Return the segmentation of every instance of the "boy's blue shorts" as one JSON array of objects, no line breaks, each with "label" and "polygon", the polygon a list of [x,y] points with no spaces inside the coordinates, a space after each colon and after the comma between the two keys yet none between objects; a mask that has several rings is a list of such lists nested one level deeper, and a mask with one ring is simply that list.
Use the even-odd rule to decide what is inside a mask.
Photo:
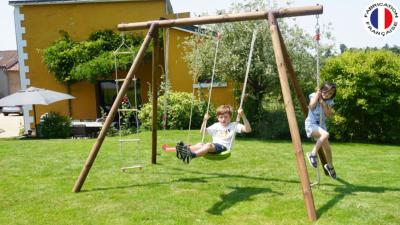
[{"label": "boy's blue shorts", "polygon": [[227,150],[228,149],[224,146],[218,143],[212,143],[215,147],[215,154],[218,154]]}]

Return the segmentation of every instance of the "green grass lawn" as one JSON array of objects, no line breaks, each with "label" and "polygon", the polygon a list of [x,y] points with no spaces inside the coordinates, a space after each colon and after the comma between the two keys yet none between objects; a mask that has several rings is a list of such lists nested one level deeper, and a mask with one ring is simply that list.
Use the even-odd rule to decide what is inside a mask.
[{"label": "green grass lawn", "polygon": [[[95,139],[72,140],[0,140],[0,224],[166,224],[312,224],[307,217],[296,167],[292,144],[288,141],[267,141],[244,139],[237,140],[231,157],[223,161],[212,161],[205,159],[195,159],[188,165],[178,161],[173,153],[160,152],[157,165],[150,165],[150,132],[142,132],[139,149],[134,143],[124,149],[124,157],[121,156],[117,137],[106,138],[101,150],[80,193],[72,193],[72,187],[86,159]],[[400,146],[333,143],[334,161],[339,179],[335,180],[322,176],[320,186],[312,188],[318,217],[317,224],[400,224]],[[179,140],[187,140],[187,131],[159,132],[159,146],[163,142],[171,144]],[[132,159],[145,165],[144,170],[134,170],[127,173],[120,172],[121,166],[128,165]],[[194,142],[201,138],[197,131],[193,131],[192,140]],[[311,149],[313,143],[304,143],[303,148],[305,152]],[[310,176],[315,179],[315,170],[309,170]]]}]

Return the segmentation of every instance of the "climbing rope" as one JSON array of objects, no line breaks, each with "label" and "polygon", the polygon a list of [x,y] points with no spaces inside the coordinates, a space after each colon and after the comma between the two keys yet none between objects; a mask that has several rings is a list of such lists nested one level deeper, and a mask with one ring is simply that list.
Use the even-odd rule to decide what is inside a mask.
[{"label": "climbing rope", "polygon": [[[316,54],[316,77],[317,85],[316,89],[318,90],[320,87],[320,41],[320,30],[319,19],[319,15],[316,15],[315,35],[314,38],[315,42]],[[316,181],[312,183],[311,182],[311,186],[314,186],[319,184],[320,182],[320,177],[319,164],[318,162],[316,169],[315,167],[316,175]],[[321,125],[322,121],[322,109],[321,107],[320,119],[319,117],[320,123]],[[317,156],[317,162],[318,160],[318,154]]]}]

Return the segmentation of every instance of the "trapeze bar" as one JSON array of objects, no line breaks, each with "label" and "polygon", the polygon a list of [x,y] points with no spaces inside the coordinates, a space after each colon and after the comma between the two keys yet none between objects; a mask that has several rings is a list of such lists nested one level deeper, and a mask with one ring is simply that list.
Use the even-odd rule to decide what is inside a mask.
[{"label": "trapeze bar", "polygon": [[113,55],[132,55],[136,54],[136,52],[113,52]]},{"label": "trapeze bar", "polygon": [[123,172],[125,172],[129,169],[141,169],[144,167],[141,165],[134,165],[136,166],[122,167],[121,170]]},{"label": "trapeze bar", "polygon": [[[165,28],[179,26],[197,25],[230,22],[267,19],[269,11],[262,11],[260,12],[250,12],[242,13],[211,16],[198,17],[194,18],[186,18],[166,20],[156,20],[152,21],[122,24],[117,25],[120,31],[134,30],[143,29],[147,29],[154,23],[160,28]],[[294,7],[284,8],[270,11],[274,14],[275,18],[279,18],[301,16],[314,15],[323,13],[323,5],[317,5],[315,6]]]},{"label": "trapeze bar", "polygon": [[[123,82],[126,80],[123,78],[121,79],[117,79],[114,81],[119,82]],[[130,79],[133,81],[136,80],[135,76],[134,78]]]},{"label": "trapeze bar", "polygon": [[119,142],[138,142],[141,140],[139,139],[123,139],[119,140]]},{"label": "trapeze bar", "polygon": [[119,112],[131,112],[138,111],[138,109],[132,109],[134,108],[130,109],[118,109]]}]

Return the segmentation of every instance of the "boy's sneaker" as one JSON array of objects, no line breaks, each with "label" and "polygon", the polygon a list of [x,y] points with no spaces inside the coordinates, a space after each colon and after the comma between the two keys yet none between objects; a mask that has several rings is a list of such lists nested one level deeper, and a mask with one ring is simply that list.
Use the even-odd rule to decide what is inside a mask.
[{"label": "boy's sneaker", "polygon": [[328,173],[331,178],[336,179],[336,173],[333,167],[330,167],[327,163],[326,165],[325,163],[324,168]]},{"label": "boy's sneaker", "polygon": [[183,159],[184,150],[184,146],[185,146],[183,142],[181,141],[177,143],[176,148],[176,157],[181,160]]},{"label": "boy's sneaker", "polygon": [[317,168],[318,163],[317,159],[317,155],[313,155],[311,152],[307,152],[306,154],[309,162],[312,167]]},{"label": "boy's sneaker", "polygon": [[189,146],[185,145],[184,148],[184,154],[181,156],[183,156],[182,161],[187,164],[189,164],[192,158],[192,154]]}]

